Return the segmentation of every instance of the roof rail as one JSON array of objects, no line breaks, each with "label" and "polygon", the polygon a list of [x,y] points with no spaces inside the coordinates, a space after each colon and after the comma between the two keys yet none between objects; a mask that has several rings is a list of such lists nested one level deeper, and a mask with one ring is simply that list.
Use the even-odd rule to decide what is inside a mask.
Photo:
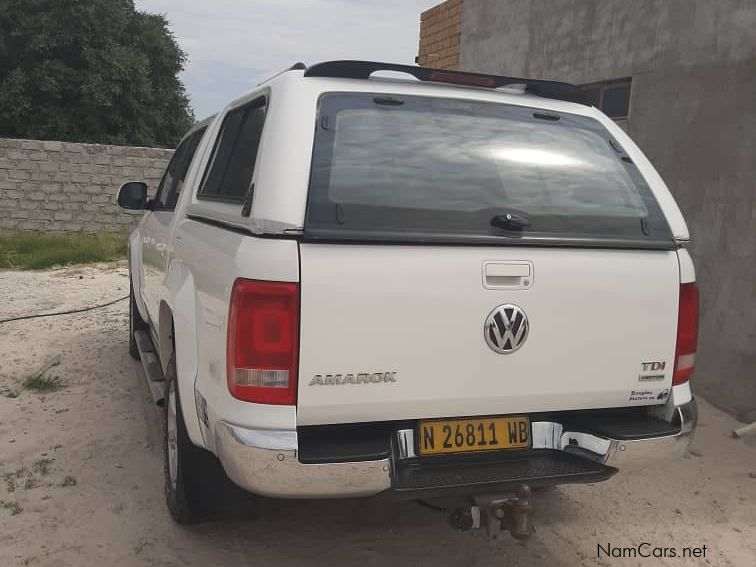
[{"label": "roof rail", "polygon": [[308,68],[303,62],[297,62],[291,66],[273,75],[258,83],[257,86],[259,86],[289,71],[296,70],[304,70]]},{"label": "roof rail", "polygon": [[407,73],[422,81],[456,84],[489,88],[493,89],[510,85],[525,85],[525,92],[542,97],[573,102],[590,106],[581,90],[576,86],[569,83],[493,75],[449,70],[436,69],[409,65],[353,60],[340,60],[319,63],[307,68],[304,77],[323,77],[368,79],[372,73],[379,71],[390,71]]}]

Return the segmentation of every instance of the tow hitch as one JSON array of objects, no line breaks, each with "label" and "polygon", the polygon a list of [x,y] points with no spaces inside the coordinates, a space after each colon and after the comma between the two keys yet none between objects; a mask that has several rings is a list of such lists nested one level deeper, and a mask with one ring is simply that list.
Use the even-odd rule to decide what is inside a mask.
[{"label": "tow hitch", "polygon": [[475,496],[473,500],[474,504],[468,507],[454,509],[449,516],[449,522],[452,527],[458,530],[463,531],[485,527],[490,540],[497,539],[503,531],[508,530],[515,539],[524,540],[530,538],[532,531],[530,521],[531,501],[532,495],[530,487],[526,485],[521,485],[516,493],[506,494]]}]

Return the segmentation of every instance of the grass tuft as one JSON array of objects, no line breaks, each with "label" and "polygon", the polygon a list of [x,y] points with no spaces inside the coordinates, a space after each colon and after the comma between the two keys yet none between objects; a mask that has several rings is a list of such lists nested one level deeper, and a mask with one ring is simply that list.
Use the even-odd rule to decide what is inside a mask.
[{"label": "grass tuft", "polygon": [[127,251],[127,240],[124,235],[107,233],[91,234],[80,233],[46,234],[29,232],[25,233],[0,233],[0,269],[43,269],[58,265],[68,265],[110,261],[125,258]]},{"label": "grass tuft", "polygon": [[38,376],[31,376],[26,378],[23,383],[23,387],[28,390],[39,392],[50,392],[58,390],[64,387],[65,385],[64,381],[58,376],[47,377],[42,375]]},{"label": "grass tuft", "polygon": [[0,507],[9,511],[12,516],[18,515],[23,512],[23,508],[16,502],[12,502],[0,501]]},{"label": "grass tuft", "polygon": [[12,493],[16,490],[18,481],[25,475],[31,476],[32,473],[25,467],[21,467],[14,472],[7,473],[2,477],[6,485],[6,489],[8,493]]},{"label": "grass tuft", "polygon": [[49,465],[53,463],[54,459],[48,458],[42,458],[35,461],[32,466],[32,471],[39,474],[41,476],[46,476],[49,472]]},{"label": "grass tuft", "polygon": [[16,488],[16,476],[12,473],[7,473],[4,477],[7,492],[10,493],[14,492]]},{"label": "grass tuft", "polygon": [[75,477],[68,475],[70,476],[66,476],[61,484],[62,487],[66,487],[75,486],[77,485],[77,481]]}]

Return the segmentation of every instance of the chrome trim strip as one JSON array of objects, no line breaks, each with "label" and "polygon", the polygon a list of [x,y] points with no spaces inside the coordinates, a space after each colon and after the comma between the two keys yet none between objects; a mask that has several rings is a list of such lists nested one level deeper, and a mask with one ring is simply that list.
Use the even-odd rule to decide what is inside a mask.
[{"label": "chrome trim strip", "polygon": [[563,433],[563,428],[561,423],[551,422],[533,422],[531,425],[531,432],[532,446],[534,449],[543,448],[552,448],[560,446]]},{"label": "chrome trim strip", "polygon": [[416,457],[414,438],[414,429],[405,429],[397,431],[397,436],[399,452],[399,458],[402,459]]},{"label": "chrome trim strip", "polygon": [[[580,450],[581,454],[586,451],[590,453],[604,457],[610,454],[614,440],[582,432],[565,432],[562,437],[558,446],[552,447],[567,452]],[[597,459],[603,461],[606,459]]]},{"label": "chrome trim strip", "polygon": [[249,217],[249,227],[251,231],[257,234],[286,234],[293,230],[295,234],[300,234],[303,232],[303,228],[295,224],[257,217]]},{"label": "chrome trim strip", "polygon": [[691,435],[697,426],[698,416],[697,405],[694,399],[689,402],[676,407],[678,418],[681,424],[681,434]]},{"label": "chrome trim strip", "polygon": [[256,430],[248,429],[228,424],[224,424],[229,430],[232,436],[241,443],[247,446],[262,449],[289,451],[297,451],[298,447],[297,431],[266,430]]}]

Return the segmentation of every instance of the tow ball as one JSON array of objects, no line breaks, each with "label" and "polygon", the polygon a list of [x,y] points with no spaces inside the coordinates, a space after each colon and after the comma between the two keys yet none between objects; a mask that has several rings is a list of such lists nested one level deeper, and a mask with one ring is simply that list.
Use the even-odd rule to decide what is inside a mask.
[{"label": "tow ball", "polygon": [[532,530],[530,518],[532,491],[528,485],[521,485],[516,493],[508,494],[475,496],[473,500],[474,504],[468,507],[454,509],[449,516],[449,521],[452,527],[458,530],[463,531],[485,527],[490,539],[495,540],[506,530],[516,539],[525,540],[531,536]]}]

